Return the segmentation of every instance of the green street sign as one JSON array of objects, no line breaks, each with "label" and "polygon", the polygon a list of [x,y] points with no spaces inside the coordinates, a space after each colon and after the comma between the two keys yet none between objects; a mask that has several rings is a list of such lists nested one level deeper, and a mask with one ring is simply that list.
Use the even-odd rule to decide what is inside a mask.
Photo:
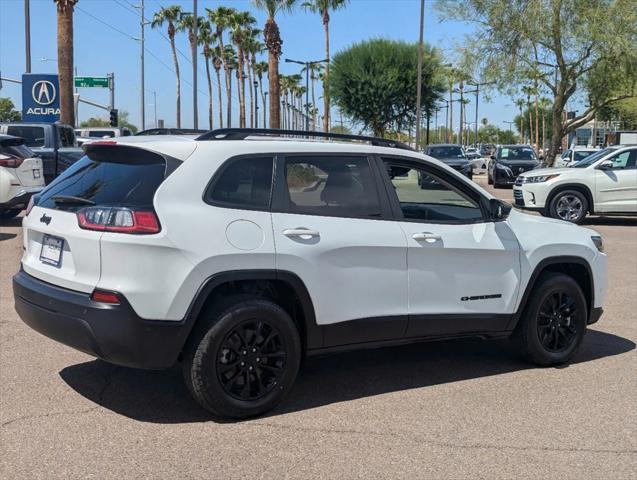
[{"label": "green street sign", "polygon": [[107,77],[75,77],[74,79],[75,87],[93,87],[108,88],[109,84]]}]

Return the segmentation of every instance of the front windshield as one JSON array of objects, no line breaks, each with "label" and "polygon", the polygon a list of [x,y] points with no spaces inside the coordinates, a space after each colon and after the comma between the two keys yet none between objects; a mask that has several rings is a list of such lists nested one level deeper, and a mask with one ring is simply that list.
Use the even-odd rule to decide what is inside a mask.
[{"label": "front windshield", "polygon": [[580,161],[573,163],[569,168],[585,168],[591,165],[601,158],[614,150],[615,149],[608,148],[601,150],[590,155],[584,159]]},{"label": "front windshield", "polygon": [[525,160],[536,160],[537,158],[532,148],[528,147],[502,147],[499,155],[500,159],[504,159],[508,161]]},{"label": "front windshield", "polygon": [[440,146],[438,147],[430,147],[428,151],[429,155],[435,158],[465,158],[465,156],[462,148],[458,146]]}]

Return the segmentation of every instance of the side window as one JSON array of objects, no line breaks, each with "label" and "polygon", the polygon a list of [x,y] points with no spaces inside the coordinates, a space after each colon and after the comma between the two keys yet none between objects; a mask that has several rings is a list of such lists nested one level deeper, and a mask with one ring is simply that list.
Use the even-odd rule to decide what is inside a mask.
[{"label": "side window", "polygon": [[71,147],[75,146],[76,142],[74,130],[68,127],[63,127],[59,128],[58,127],[59,143],[60,147]]},{"label": "side window", "polygon": [[25,144],[29,147],[43,147],[45,142],[45,133],[43,127],[13,125],[7,126],[7,134],[23,138]]},{"label": "side window", "polygon": [[481,220],[483,216],[479,205],[473,200],[443,180],[430,173],[424,169],[392,164],[386,161],[385,165],[405,219],[416,220],[433,223],[458,222],[471,222]]},{"label": "side window", "polygon": [[618,154],[612,157],[611,159],[613,163],[613,170],[636,169],[637,150],[629,150]]},{"label": "side window", "polygon": [[204,199],[207,203],[236,208],[259,209],[268,210],[270,205],[271,190],[272,184],[273,158],[269,156],[265,157],[248,157],[229,160],[227,164],[223,166],[220,175],[207,190]]},{"label": "side window", "polygon": [[350,217],[380,217],[381,213],[380,203],[375,182],[368,159],[364,157],[286,157],[285,162],[285,172],[286,190],[288,197],[288,210],[292,213]]}]

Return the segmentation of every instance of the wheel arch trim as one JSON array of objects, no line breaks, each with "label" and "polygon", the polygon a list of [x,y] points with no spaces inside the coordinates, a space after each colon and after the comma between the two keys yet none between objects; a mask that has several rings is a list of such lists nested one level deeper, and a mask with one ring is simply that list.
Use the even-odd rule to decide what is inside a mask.
[{"label": "wheel arch trim", "polygon": [[529,278],[516,312],[512,315],[511,322],[508,326],[507,330],[514,330],[524,311],[528,302],[530,296],[540,276],[549,267],[556,265],[570,265],[574,264],[582,266],[586,269],[589,284],[590,298],[586,299],[589,312],[591,311],[594,305],[594,294],[595,296],[594,281],[591,265],[585,258],[576,256],[558,256],[548,257],[538,262]]},{"label": "wheel arch trim", "polygon": [[304,336],[302,340],[305,348],[317,348],[323,346],[323,333],[316,323],[315,310],[309,293],[304,283],[297,275],[292,272],[272,269],[254,269],[250,270],[237,270],[220,272],[209,277],[201,284],[190,305],[184,318],[185,322],[188,326],[189,336],[201,311],[210,295],[218,286],[232,282],[241,281],[264,280],[281,281],[287,284],[293,291],[299,300],[303,314],[303,332],[298,332]]}]

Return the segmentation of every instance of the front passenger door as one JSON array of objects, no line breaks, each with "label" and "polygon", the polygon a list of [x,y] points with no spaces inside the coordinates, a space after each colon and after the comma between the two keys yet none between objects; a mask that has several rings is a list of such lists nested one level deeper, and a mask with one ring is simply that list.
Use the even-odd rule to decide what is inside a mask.
[{"label": "front passenger door", "polygon": [[514,234],[505,221],[487,220],[480,204],[479,193],[473,191],[454,175],[423,164],[397,159],[384,159],[390,191],[395,193],[395,207],[402,218],[400,222],[408,241],[409,319],[408,336],[444,335],[468,332],[504,330],[515,307],[520,275],[519,245]]},{"label": "front passenger door", "polygon": [[596,195],[594,208],[596,212],[637,212],[637,149],[630,149],[618,153],[608,159],[602,161],[610,160],[614,163],[611,169],[603,170],[596,168],[595,173],[595,185]]}]

